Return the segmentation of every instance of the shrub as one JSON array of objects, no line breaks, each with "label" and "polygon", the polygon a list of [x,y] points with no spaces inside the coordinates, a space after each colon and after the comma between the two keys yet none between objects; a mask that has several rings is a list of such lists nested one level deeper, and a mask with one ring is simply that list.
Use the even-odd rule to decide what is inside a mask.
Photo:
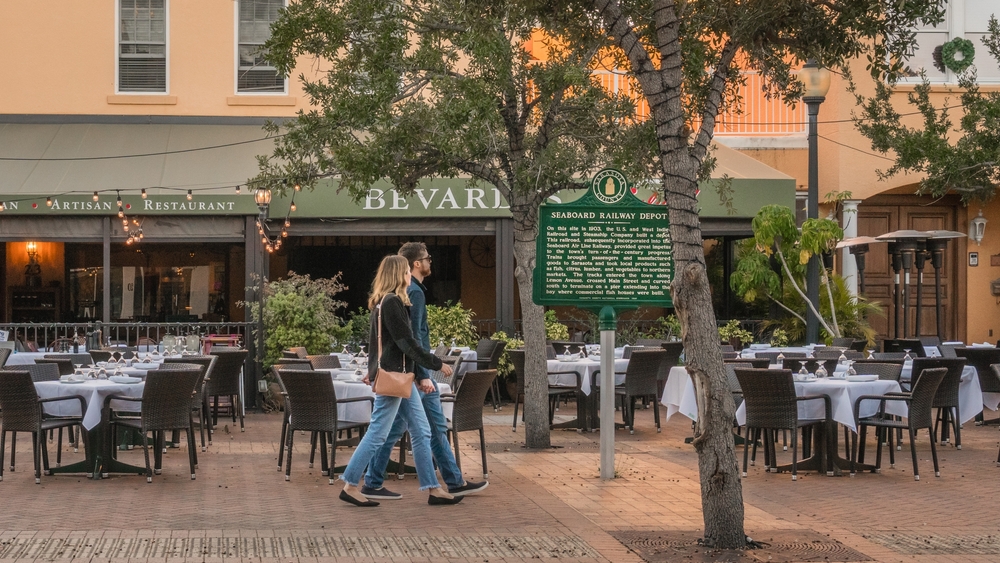
[{"label": "shrub", "polygon": [[559,340],[564,341],[569,340],[569,331],[567,326],[559,321],[554,310],[549,310],[545,312],[544,320],[545,322],[546,338],[549,340]]},{"label": "shrub", "polygon": [[511,349],[522,349],[524,346],[524,341],[507,335],[504,331],[498,331],[490,337],[493,340],[507,342],[504,351],[500,358],[497,369],[499,379],[506,381],[515,379],[515,377],[513,365],[508,355],[507,351]]},{"label": "shrub", "polygon": [[464,308],[460,302],[453,305],[449,302],[443,307],[427,305],[428,324],[430,331],[430,343],[432,348],[440,344],[462,346],[475,347],[479,338],[471,320],[475,313],[469,309]]}]

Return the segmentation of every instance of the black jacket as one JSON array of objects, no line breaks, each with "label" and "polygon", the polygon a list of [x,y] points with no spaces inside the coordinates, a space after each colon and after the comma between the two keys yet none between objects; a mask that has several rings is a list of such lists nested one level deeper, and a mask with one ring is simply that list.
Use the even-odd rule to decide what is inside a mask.
[{"label": "black jacket", "polygon": [[[399,371],[412,372],[415,363],[432,370],[440,370],[444,364],[439,358],[422,348],[413,336],[408,309],[396,294],[390,294],[384,299],[382,307],[376,307],[371,316],[369,343],[370,357],[377,358],[378,350],[377,328],[379,315],[382,315],[382,354],[380,366],[387,371]],[[372,361],[369,364],[369,377],[373,383],[376,372],[376,362]],[[416,372],[416,381],[429,378],[429,374],[421,370]],[[406,366],[401,365],[405,354]]]}]

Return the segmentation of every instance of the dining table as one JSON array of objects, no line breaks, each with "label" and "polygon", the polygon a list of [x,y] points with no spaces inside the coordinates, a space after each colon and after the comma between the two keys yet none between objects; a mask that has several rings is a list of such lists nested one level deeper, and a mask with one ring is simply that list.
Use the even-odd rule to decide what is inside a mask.
[{"label": "dining table", "polygon": [[[96,479],[112,473],[128,473],[145,474],[145,468],[124,463],[114,458],[111,449],[115,446],[105,439],[104,432],[107,422],[107,414],[104,410],[105,399],[113,395],[121,395],[129,397],[142,397],[145,382],[121,383],[105,379],[87,379],[80,382],[52,381],[36,382],[34,385],[39,398],[68,397],[83,397],[86,407],[82,413],[80,403],[73,401],[61,401],[45,404],[44,413],[53,416],[82,416],[82,423],[86,445],[86,459],[66,466],[50,468],[52,473],[84,473]],[[135,410],[136,403],[112,400],[110,404],[111,409]]]},{"label": "dining table", "polygon": [[[315,370],[329,372],[333,378],[334,388],[338,399],[342,399],[358,397],[375,397],[372,387],[361,380],[362,375],[357,374],[355,370],[347,368],[334,368]],[[338,419],[349,422],[366,423],[370,421],[371,415],[371,405],[366,402],[353,402],[338,405]],[[442,410],[446,418],[450,420],[453,413],[454,404],[450,402],[442,402]],[[452,392],[451,386],[446,383],[437,382],[439,394],[447,394]]]}]

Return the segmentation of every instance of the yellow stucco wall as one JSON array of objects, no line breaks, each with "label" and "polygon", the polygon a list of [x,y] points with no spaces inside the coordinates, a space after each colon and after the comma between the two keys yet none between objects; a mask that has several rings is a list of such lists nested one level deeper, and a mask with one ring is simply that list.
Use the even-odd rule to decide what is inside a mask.
[{"label": "yellow stucco wall", "polygon": [[237,3],[232,0],[168,0],[168,92],[164,94],[135,95],[115,93],[116,15],[115,1],[89,2],[54,0],[4,0],[0,21],[0,51],[7,54],[0,63],[5,79],[0,82],[0,113],[9,114],[161,115],[258,116],[292,116],[306,104],[300,83],[295,77],[311,68],[307,63],[292,74],[287,95],[235,95],[235,11]]}]

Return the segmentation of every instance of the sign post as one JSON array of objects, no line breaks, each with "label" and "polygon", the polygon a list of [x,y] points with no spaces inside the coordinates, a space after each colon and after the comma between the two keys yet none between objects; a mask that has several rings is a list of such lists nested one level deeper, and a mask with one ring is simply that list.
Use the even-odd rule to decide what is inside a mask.
[{"label": "sign post", "polygon": [[567,305],[599,311],[601,354],[601,370],[600,387],[608,391],[601,394],[600,405],[601,478],[614,478],[614,438],[615,334],[618,311],[645,306],[672,307],[670,288],[673,276],[672,247],[669,231],[668,212],[665,207],[646,203],[634,195],[624,175],[616,169],[603,169],[595,175],[588,190],[579,200],[564,204],[543,204],[540,209],[533,287],[533,301],[540,305]]}]

